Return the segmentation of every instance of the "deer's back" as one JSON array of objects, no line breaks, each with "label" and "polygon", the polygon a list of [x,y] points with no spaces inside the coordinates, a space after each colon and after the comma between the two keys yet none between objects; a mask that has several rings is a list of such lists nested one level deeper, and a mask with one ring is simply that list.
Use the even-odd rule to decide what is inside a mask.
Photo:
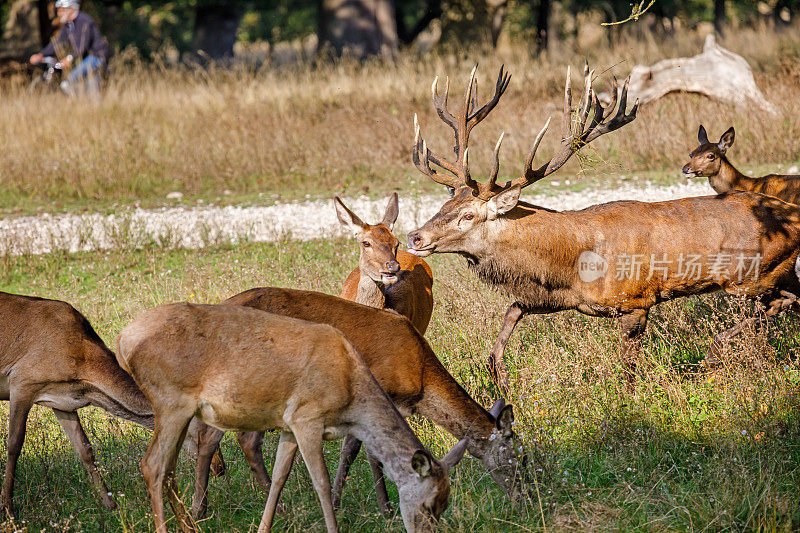
[{"label": "deer's back", "polygon": [[785,175],[772,174],[762,177],[757,180],[752,191],[775,197],[792,204],[800,204],[800,175]]},{"label": "deer's back", "polygon": [[332,326],[343,333],[358,351],[381,386],[398,406],[412,407],[421,397],[423,386],[423,371],[428,367],[427,361],[432,353],[421,335],[406,318],[395,313],[370,307],[323,293],[273,287],[251,289],[229,298],[223,304],[254,307],[272,313]]},{"label": "deer's back", "polygon": [[348,403],[351,390],[363,379],[369,379],[366,369],[341,333],[329,326],[272,314],[247,307],[180,303],[163,305],[144,313],[123,329],[118,340],[119,354],[146,395],[156,405],[165,398],[181,398],[189,404],[198,403],[204,411],[203,419],[217,427],[246,430],[259,430],[282,425],[281,417],[289,404],[299,405],[313,400],[321,411],[336,412]]}]

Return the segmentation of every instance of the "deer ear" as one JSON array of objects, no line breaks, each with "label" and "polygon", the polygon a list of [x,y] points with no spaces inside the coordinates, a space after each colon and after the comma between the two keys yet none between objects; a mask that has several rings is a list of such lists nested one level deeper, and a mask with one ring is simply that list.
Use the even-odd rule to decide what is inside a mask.
[{"label": "deer ear", "polygon": [[419,450],[413,454],[411,461],[412,469],[423,478],[430,476],[432,467],[430,456],[425,451]]},{"label": "deer ear", "polygon": [[463,457],[467,449],[467,438],[465,437],[458,442],[454,446],[440,461],[447,472],[454,467]]},{"label": "deer ear", "polygon": [[382,221],[382,224],[392,230],[395,223],[398,217],[399,212],[398,201],[398,196],[395,191],[390,198],[388,203],[387,208]]},{"label": "deer ear", "polygon": [[349,231],[355,234],[359,233],[364,229],[365,225],[363,221],[356,215],[346,207],[338,196],[334,196],[334,203],[338,219],[343,226]]},{"label": "deer ear", "polygon": [[505,399],[501,398],[496,400],[488,412],[496,420],[502,410],[506,406]]},{"label": "deer ear", "polygon": [[509,405],[503,408],[496,420],[496,425],[502,436],[506,438],[510,437],[513,432],[514,417],[513,410],[513,406]]},{"label": "deer ear", "polygon": [[446,186],[449,194],[450,198],[453,198],[455,193],[455,188],[448,186]]},{"label": "deer ear", "polygon": [[514,185],[491,198],[488,202],[488,219],[493,220],[511,210],[517,205],[521,191],[521,187],[518,185]]},{"label": "deer ear", "polygon": [[731,147],[734,141],[735,131],[733,127],[731,127],[722,135],[718,144],[718,147],[723,154]]},{"label": "deer ear", "polygon": [[705,128],[701,125],[699,126],[698,135],[698,140],[701,145],[709,143],[708,137]]}]

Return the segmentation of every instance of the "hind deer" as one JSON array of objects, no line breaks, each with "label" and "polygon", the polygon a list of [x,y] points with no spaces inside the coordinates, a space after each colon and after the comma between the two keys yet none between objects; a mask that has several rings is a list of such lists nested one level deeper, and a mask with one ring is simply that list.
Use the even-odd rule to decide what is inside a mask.
[{"label": "hind deer", "polygon": [[[512,501],[516,501],[522,493],[522,472],[526,459],[513,429],[514,419],[512,406],[499,399],[488,413],[470,396],[446,370],[422,336],[405,317],[318,292],[267,287],[252,289],[229,298],[223,304],[250,307],[276,314],[332,326],[341,331],[359,352],[380,385],[405,417],[417,413],[439,425],[460,440],[465,439],[468,452],[481,461],[489,474],[504,490]],[[340,499],[349,468],[359,451],[361,443],[356,434],[351,447],[343,450],[334,485],[334,500]],[[225,432],[206,426],[199,434],[198,465],[207,464]],[[261,448],[262,432],[239,433],[239,442],[249,449]],[[195,503],[205,499],[207,476],[197,475],[195,489]],[[245,454],[253,471],[264,470],[263,462],[254,461],[252,454]]]},{"label": "hind deer", "polygon": [[427,452],[376,381],[356,349],[340,332],[329,326],[271,314],[250,307],[180,303],[163,305],[142,314],[122,330],[117,342],[119,363],[134,377],[153,406],[156,427],[141,466],[147,485],[158,533],[167,533],[162,490],[168,484],[168,500],[184,532],[195,530],[177,494],[173,476],[177,455],[191,420],[196,416],[204,422],[218,428],[246,431],[281,430],[268,500],[259,528],[260,533],[270,529],[281,492],[299,447],[320,500],[328,532],[338,531],[331,496],[330,482],[324,459],[322,442],[352,434],[367,444],[399,486],[402,519],[408,532],[429,531],[446,507],[450,489],[447,472],[463,454],[465,443],[460,443],[439,463]]},{"label": "hind deer", "polygon": [[34,403],[51,408],[84,466],[104,507],[115,510],[116,504],[96,467],[94,453],[76,411],[88,405],[97,406],[114,415],[153,429],[152,408],[133,380],[118,364],[113,353],[105,345],[86,318],[68,303],[0,292],[0,400],[10,401],[7,460],[0,504],[0,517],[14,517],[13,494],[15,471],[25,437],[28,414]]},{"label": "hind deer", "polygon": [[407,252],[397,249],[400,243],[391,231],[398,216],[398,196],[395,192],[390,198],[382,221],[374,225],[367,224],[347,207],[338,196],[333,199],[339,221],[359,242],[360,251],[359,264],[346,278],[341,295],[342,298],[373,307],[392,309],[407,317],[424,336],[431,316],[433,307],[432,286],[432,271],[425,261]]},{"label": "hind deer", "polygon": [[[560,212],[519,201],[521,190],[559,169],[577,150],[601,136],[634,121],[637,105],[626,113],[628,79],[619,94],[619,100],[603,108],[592,88],[593,71],[584,70],[585,89],[577,110],[573,113],[570,73],[568,68],[563,111],[564,126],[561,147],[550,160],[537,168],[532,167],[536,151],[551,121],[542,128],[527,155],[522,175],[503,184],[498,183],[500,139],[495,147],[492,171],[486,182],[476,182],[468,170],[468,143],[470,131],[495,108],[510,80],[501,67],[493,98],[477,110],[473,69],[460,112],[455,117],[447,110],[447,90],[439,96],[435,79],[432,87],[433,101],[439,117],[455,130],[455,160],[449,160],[430,151],[416,123],[412,159],[418,169],[436,182],[448,187],[452,196],[429,221],[408,235],[410,252],[422,258],[434,253],[455,253],[464,257],[479,279],[510,294],[514,301],[509,307],[489,359],[489,370],[507,387],[508,373],[503,360],[504,349],[517,323],[524,315],[550,313],[573,309],[591,316],[619,317],[621,326],[620,350],[629,382],[635,380],[634,370],[650,307],[660,302],[683,296],[720,290],[761,299],[773,313],[791,304],[800,287],[794,267],[800,250],[800,211],[797,207],[763,195],[744,192],[655,203],[620,201],[596,205],[582,210]],[[615,79],[612,95],[618,95]]]},{"label": "hind deer", "polygon": [[[420,333],[424,335],[431,317],[433,305],[432,288],[432,271],[425,261],[407,252],[398,249],[400,243],[391,231],[399,215],[397,193],[392,193],[382,221],[374,225],[367,224],[347,207],[338,196],[333,198],[338,219],[343,226],[354,235],[359,244],[360,251],[359,264],[346,278],[341,295],[345,299],[380,309],[389,308],[407,317]],[[368,454],[368,460],[373,473],[379,507],[386,513],[391,512],[386,489],[379,463]],[[344,439],[342,450],[343,455],[357,445],[353,437],[349,436]],[[340,491],[334,491],[334,507],[339,508]]]},{"label": "hind deer", "polygon": [[699,146],[690,153],[690,161],[681,169],[686,177],[708,177],[710,186],[719,194],[735,191],[747,191],[760,193],[778,198],[789,203],[796,204],[800,203],[800,175],[791,175],[771,174],[759,177],[749,177],[738,171],[727,159],[726,152],[732,146],[735,136],[735,131],[733,127],[729,128],[716,144],[709,141],[705,128],[701,125],[698,132]]}]

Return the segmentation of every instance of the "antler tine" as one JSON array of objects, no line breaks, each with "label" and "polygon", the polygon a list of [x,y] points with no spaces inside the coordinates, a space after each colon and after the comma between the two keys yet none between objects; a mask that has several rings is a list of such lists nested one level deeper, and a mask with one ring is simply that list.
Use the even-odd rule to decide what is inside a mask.
[{"label": "antler tine", "polygon": [[538,148],[540,143],[544,136],[550,124],[552,117],[549,117],[545,124],[538,134],[528,153],[526,157],[524,170],[525,169],[526,176],[528,172],[533,171],[532,167],[535,154]]},{"label": "antler tine", "polygon": [[420,128],[417,116],[415,113],[414,118],[414,126],[415,132],[414,145],[412,151],[412,160],[419,171],[427,175],[436,182],[446,186],[455,188],[459,186],[461,182],[458,178],[444,175],[436,172],[430,168],[430,161],[455,174],[454,169],[451,168],[452,164],[448,161],[442,160],[428,151],[427,145],[420,135]]},{"label": "antler tine", "polygon": [[496,187],[496,181],[498,176],[499,170],[499,155],[500,149],[504,136],[504,130],[500,135],[494,149],[493,167],[488,181],[486,187],[491,190],[494,190]]},{"label": "antler tine", "polygon": [[636,100],[630,112],[626,113],[627,99],[627,95],[630,79],[629,75],[625,81],[619,99],[619,106],[615,115],[610,121],[599,124],[594,130],[587,133],[582,140],[582,144],[587,144],[598,137],[611,131],[618,129],[634,120],[638,109],[639,99]]},{"label": "antler tine", "polygon": [[461,111],[462,115],[461,122],[466,125],[467,120],[470,114],[470,110],[471,104],[473,100],[472,94],[476,79],[476,71],[479,64],[476,63],[471,72],[469,82],[467,86],[465,94],[463,107]]},{"label": "antler tine", "polygon": [[564,114],[564,133],[562,137],[562,141],[571,135],[572,107],[571,73],[571,66],[567,66],[567,72],[565,86],[563,116]]},{"label": "antler tine", "polygon": [[467,127],[468,132],[488,115],[497,104],[502,96],[509,86],[511,75],[504,71],[504,66],[501,66],[498,76],[494,95],[490,101],[469,116]]},{"label": "antler tine", "polygon": [[446,84],[444,93],[440,96],[438,93],[438,81],[439,77],[437,76],[434,80],[431,87],[433,103],[438,115],[439,115],[440,119],[455,129],[456,127],[455,117],[447,110],[447,105],[449,90],[449,77],[446,77]]},{"label": "antler tine", "polygon": [[617,79],[614,76],[611,89],[612,98],[611,103],[607,107],[603,109],[603,115],[602,119],[604,120],[609,117],[616,107],[619,95],[619,88]]},{"label": "antler tine", "polygon": [[585,71],[585,77],[584,84],[585,82],[584,93],[582,99],[578,126],[576,134],[576,138],[583,134],[585,126],[590,110],[590,106],[593,102],[594,93],[592,87],[592,78],[594,74],[594,70],[588,71],[588,64],[586,64]]}]

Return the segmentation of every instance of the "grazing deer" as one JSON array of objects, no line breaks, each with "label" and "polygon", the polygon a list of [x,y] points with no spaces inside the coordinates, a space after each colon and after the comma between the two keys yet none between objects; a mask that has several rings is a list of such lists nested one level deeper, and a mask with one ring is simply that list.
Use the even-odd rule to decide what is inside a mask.
[{"label": "grazing deer", "polygon": [[[522,493],[520,469],[526,461],[513,429],[514,419],[512,407],[499,400],[489,413],[476,403],[447,371],[422,336],[405,317],[317,292],[268,287],[252,289],[231,297],[223,304],[252,307],[272,313],[332,326],[341,331],[359,352],[380,385],[405,417],[415,413],[426,417],[446,430],[460,440],[466,439],[467,450],[482,462],[489,474],[505,491],[511,500],[517,500]],[[340,498],[349,467],[357,455],[361,444],[357,434],[350,442],[352,447],[343,450],[334,485],[334,500]],[[207,432],[199,431],[199,465],[204,457],[207,463],[223,435],[222,431],[207,428]],[[252,449],[264,438],[261,433],[239,434],[239,441]],[[195,501],[205,497],[206,486],[195,485]],[[251,461],[252,454],[246,454],[252,470],[264,469],[263,463]]]},{"label": "grazing deer", "polygon": [[791,204],[800,204],[800,175],[789,175],[771,174],[759,177],[749,177],[738,171],[727,159],[726,152],[732,146],[735,136],[735,131],[733,127],[729,128],[721,137],[718,143],[710,143],[705,128],[701,125],[698,132],[699,145],[690,155],[690,161],[681,169],[686,177],[708,177],[710,186],[719,194],[735,191],[747,191],[760,193],[778,198]]},{"label": "grazing deer", "polygon": [[[371,225],[365,223],[343,203],[339,197],[333,197],[338,219],[343,226],[355,235],[360,244],[359,265],[346,278],[341,295],[345,299],[380,309],[389,308],[407,317],[423,336],[430,321],[433,306],[432,287],[432,271],[425,261],[407,252],[398,250],[400,242],[391,231],[399,214],[397,193],[393,193],[389,200],[383,219],[379,224]],[[383,512],[388,514],[391,510],[380,465],[368,453],[368,458],[374,477],[378,503]],[[342,453],[358,445],[351,435],[344,439]],[[338,509],[340,492],[334,491],[334,506]]]},{"label": "grazing deer", "polygon": [[7,460],[0,504],[0,517],[14,516],[13,493],[15,470],[25,437],[27,417],[32,406],[36,404],[51,408],[87,471],[101,501],[107,509],[116,509],[116,504],[96,467],[93,449],[75,411],[88,405],[97,406],[116,416],[135,422],[149,428],[153,427],[152,408],[133,380],[118,364],[113,353],[105,345],[86,318],[68,303],[0,292],[0,400],[10,400]]},{"label": "grazing deer", "polygon": [[383,220],[379,224],[371,225],[365,223],[345,205],[339,197],[333,198],[338,219],[343,226],[355,235],[360,244],[359,265],[347,277],[341,294],[342,298],[373,307],[392,309],[407,317],[424,336],[431,316],[433,307],[432,286],[432,271],[425,261],[407,252],[398,250],[399,241],[391,232],[398,215],[398,196],[395,192],[390,198]]},{"label": "grazing deer", "polygon": [[[490,370],[507,386],[508,378],[502,355],[514,327],[522,316],[573,309],[592,316],[620,317],[621,327],[621,352],[631,380],[650,306],[682,296],[723,290],[729,293],[761,298],[772,309],[780,309],[800,288],[794,267],[800,250],[800,210],[795,206],[758,194],[742,192],[653,203],[620,201],[597,205],[582,210],[559,212],[519,201],[521,190],[559,169],[572,154],[601,135],[620,128],[635,119],[636,105],[626,115],[627,81],[619,93],[619,109],[610,120],[616,101],[603,109],[592,89],[592,75],[585,67],[585,90],[578,110],[573,116],[568,68],[563,112],[564,126],[561,148],[553,158],[538,168],[532,168],[535,152],[550,122],[539,132],[526,158],[523,175],[502,185],[497,183],[501,135],[494,151],[494,166],[487,182],[477,183],[469,173],[467,144],[470,132],[495,107],[510,81],[501,68],[492,100],[475,111],[474,70],[458,118],[447,110],[447,91],[440,97],[435,80],[432,89],[434,105],[440,117],[455,130],[455,162],[430,152],[416,123],[412,158],[418,169],[453,192],[452,197],[420,228],[408,234],[410,252],[422,257],[435,253],[460,253],[482,281],[508,292],[515,300],[509,307],[489,360]],[[431,168],[432,163],[450,174]]]},{"label": "grazing deer", "polygon": [[269,531],[281,491],[287,478],[297,449],[301,451],[321,503],[328,532],[338,531],[331,496],[330,482],[324,459],[322,442],[352,434],[366,443],[384,465],[399,487],[401,512],[406,529],[411,532],[431,530],[430,521],[437,519],[446,508],[450,487],[446,471],[463,455],[464,443],[460,443],[440,464],[427,452],[377,382],[357,351],[336,328],[233,305],[198,305],[183,303],[163,305],[144,313],[123,329],[118,339],[118,361],[134,377],[153,406],[156,427],[141,466],[149,491],[157,532],[167,533],[162,494],[165,483],[169,484],[168,499],[184,531],[195,531],[177,495],[173,475],[177,454],[191,420],[196,416],[213,427],[246,431],[281,430],[272,483],[259,531]]}]

